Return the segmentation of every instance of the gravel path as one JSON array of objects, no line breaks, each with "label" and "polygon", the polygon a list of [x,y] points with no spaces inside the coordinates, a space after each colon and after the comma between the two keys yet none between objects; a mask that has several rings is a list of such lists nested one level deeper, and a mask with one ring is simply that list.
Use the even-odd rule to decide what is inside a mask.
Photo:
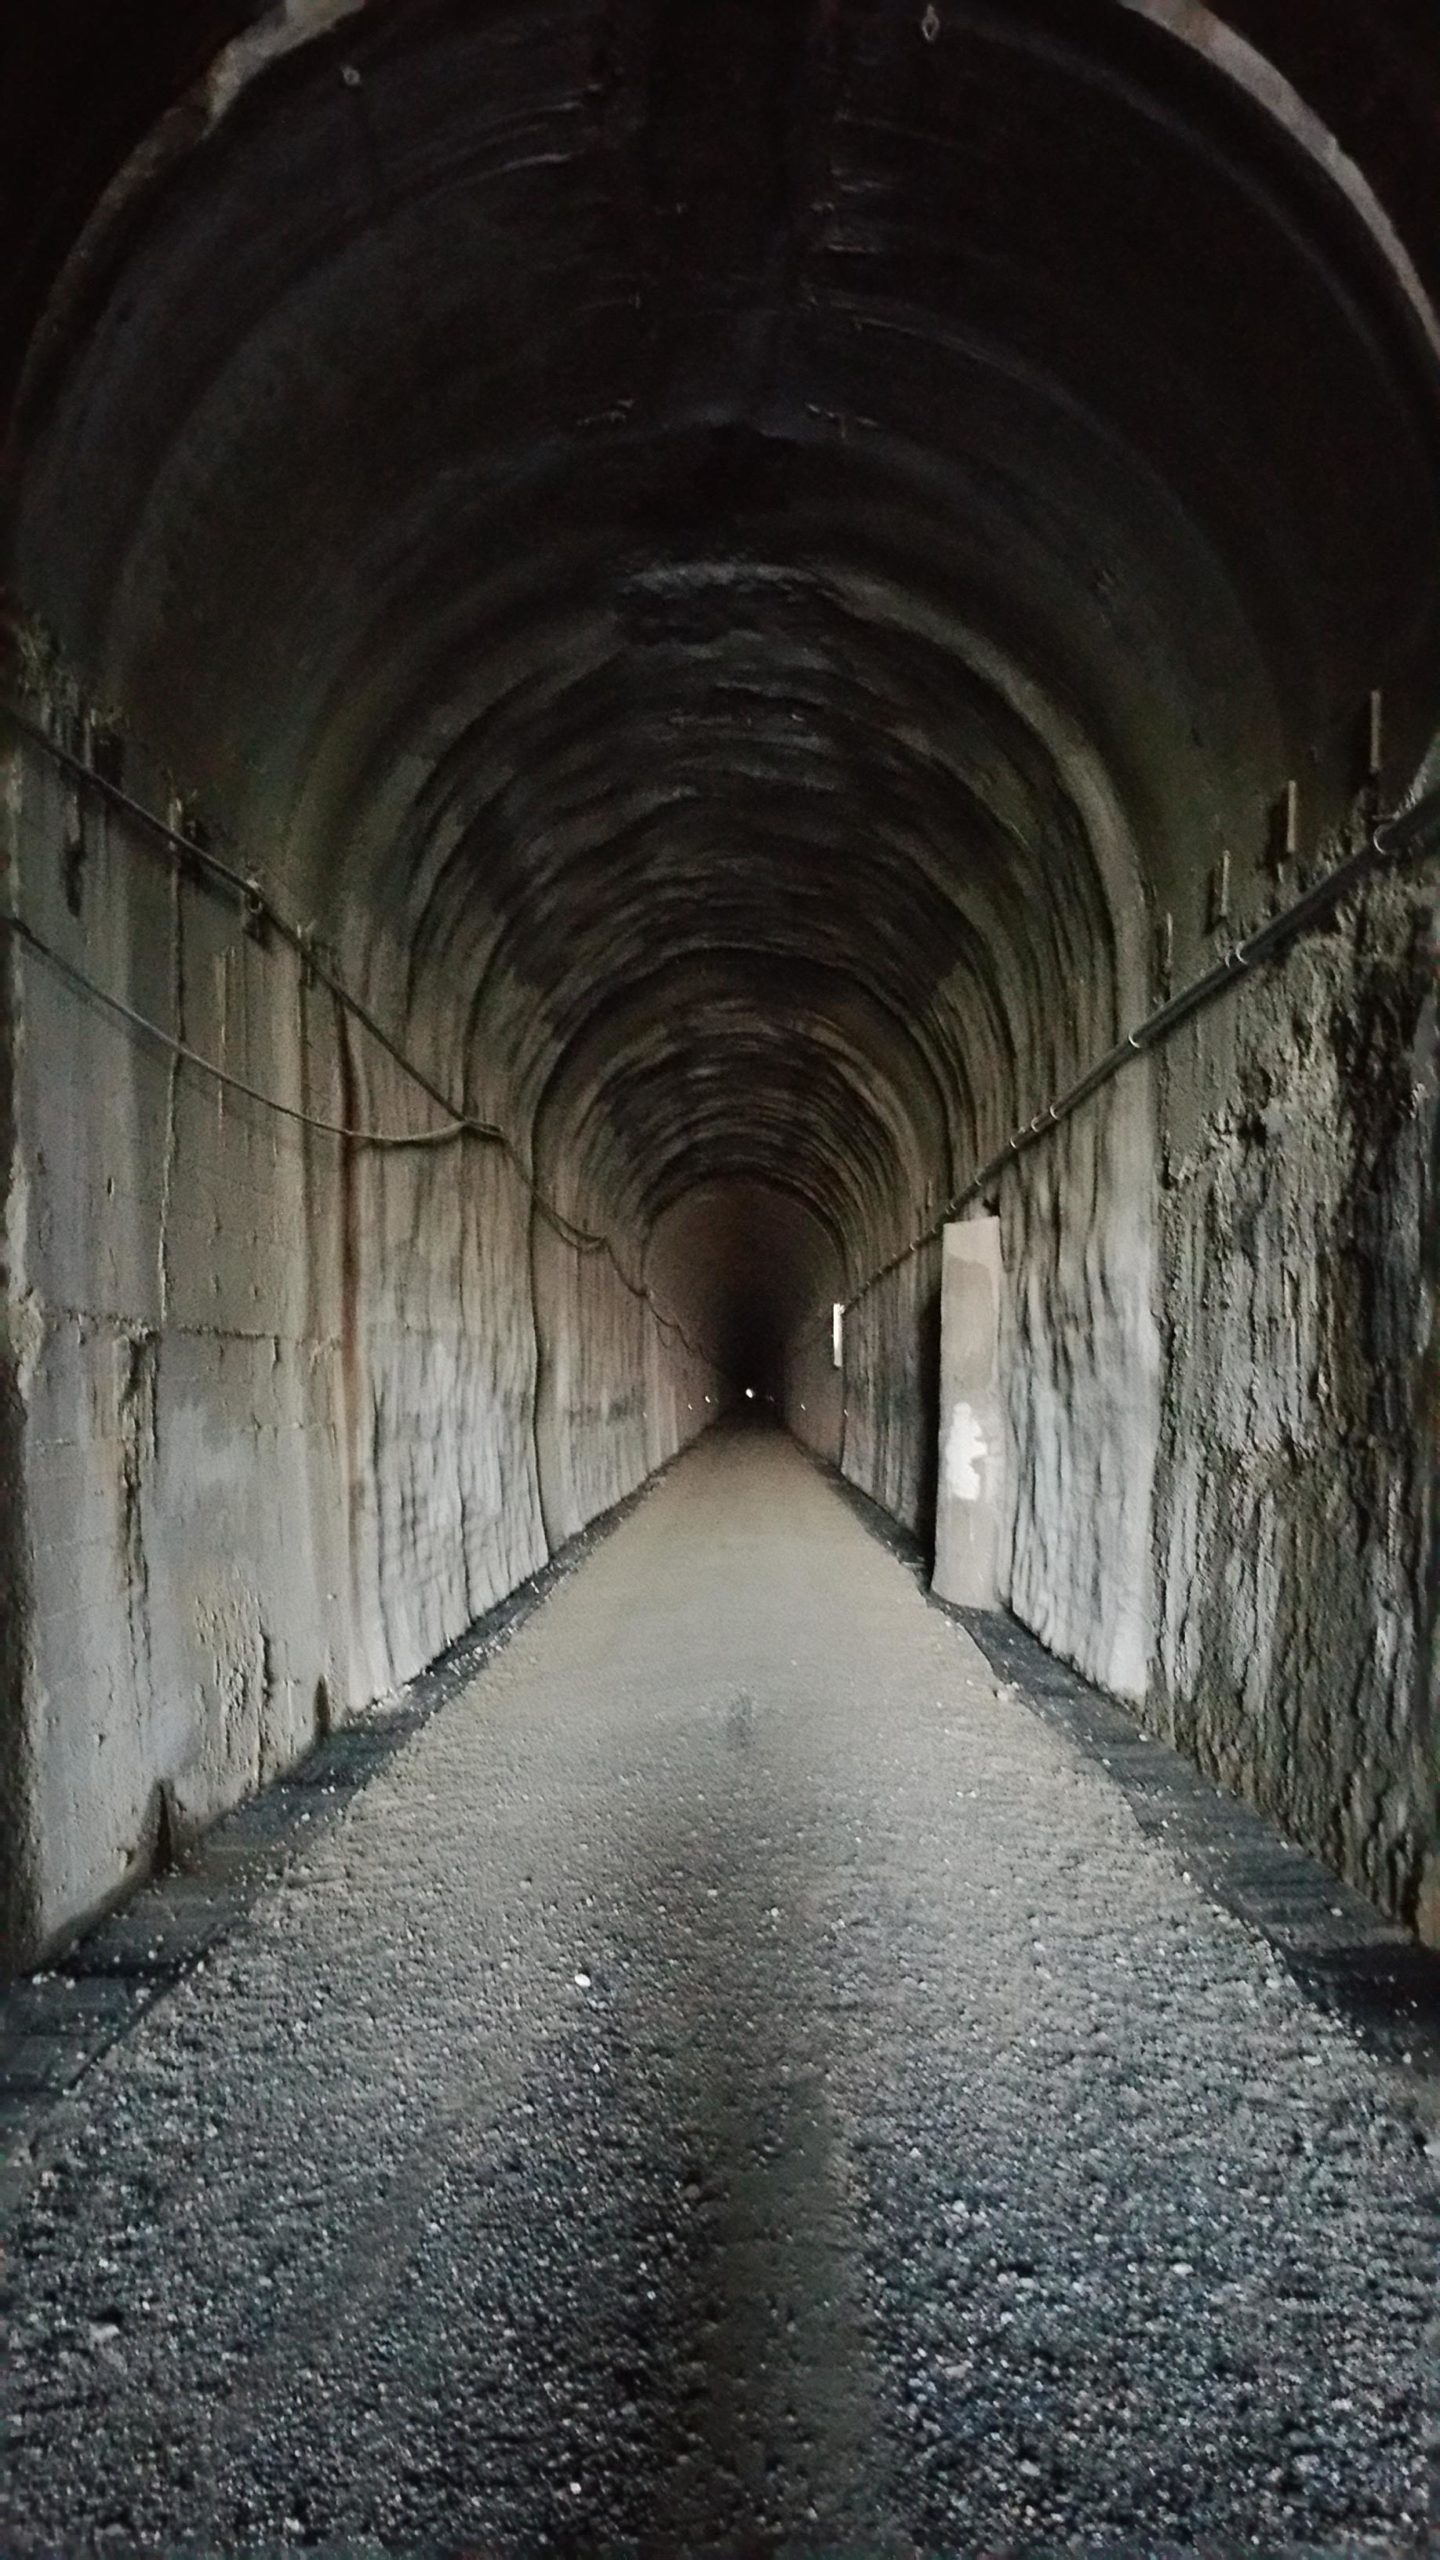
[{"label": "gravel path", "polygon": [[0,2553],[334,2555],[866,2555],[1422,2548],[1422,2376],[1437,2227],[1423,2160],[1346,2031],[1313,2012],[1258,1938],[1209,1904],[1096,1768],[1021,1703],[788,1442],[746,1434],[706,1441],[300,1857],[234,1936],[85,2078],[4,2271],[14,2333]]}]

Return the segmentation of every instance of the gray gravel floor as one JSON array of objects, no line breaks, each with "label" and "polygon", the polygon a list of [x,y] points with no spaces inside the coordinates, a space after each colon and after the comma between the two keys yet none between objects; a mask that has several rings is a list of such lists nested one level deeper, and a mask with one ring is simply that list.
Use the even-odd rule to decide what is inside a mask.
[{"label": "gray gravel floor", "polygon": [[1340,2026],[1313,2011],[1258,1937],[1208,1903],[1099,1770],[1010,1691],[789,1443],[740,1434],[706,1441],[298,1859],[241,1928],[82,2081],[4,2269],[14,2336],[0,2553],[422,2555],[954,2554],[1423,2549],[1424,2332],[1434,2286],[1435,2195],[1412,2133],[1389,2111],[1383,2078]]}]

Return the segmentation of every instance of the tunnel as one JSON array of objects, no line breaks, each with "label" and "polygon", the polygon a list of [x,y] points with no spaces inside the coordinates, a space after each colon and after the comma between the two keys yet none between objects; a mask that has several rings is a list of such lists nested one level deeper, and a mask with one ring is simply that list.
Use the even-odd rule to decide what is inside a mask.
[{"label": "tunnel", "polygon": [[152,8],[142,36],[77,1],[8,35],[14,242],[6,307],[10,906],[7,952],[7,1894],[18,1944],[42,1947],[144,1871],[159,1829],[191,1830],[301,1754],[322,1724],[406,1679],[748,1386],[921,1541],[933,1536],[944,1213],[994,1215],[1004,1237],[1002,1600],[1047,1645],[1288,1826],[1393,1915],[1434,1926],[1433,1597],[1429,1540],[1432,874],[1412,856],[1365,880],[1269,966],[1117,1074],[1024,1156],[1003,1152],[1108,1052],[1422,795],[1438,705],[1435,40],[1422,11],[1180,6],[763,6]]},{"label": "tunnel", "polygon": [[1401,1937],[1440,1946],[1435,1525],[1436,859],[1440,832],[1440,29],[1426,0],[490,0],[52,0],[0,34],[3,664],[0,668],[0,1173],[7,1319],[0,1347],[0,1889],[10,1972],[45,1966],[337,1734],[377,1713],[656,1478],[788,1435],[942,1586],[947,1501],[980,1480],[947,1432],[953,1272],[983,1245],[996,1292],[989,1364],[990,1617],[1300,1847]]}]

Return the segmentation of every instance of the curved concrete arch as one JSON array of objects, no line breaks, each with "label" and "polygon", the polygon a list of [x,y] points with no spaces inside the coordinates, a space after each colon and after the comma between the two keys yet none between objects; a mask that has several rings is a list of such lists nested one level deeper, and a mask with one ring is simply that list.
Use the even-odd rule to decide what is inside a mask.
[{"label": "curved concrete arch", "polygon": [[1203,5],[1203,0],[1115,0],[1115,4],[1149,21],[1192,50],[1244,91],[1306,154],[1344,198],[1347,206],[1362,224],[1394,276],[1432,356],[1440,361],[1440,315],[1412,257],[1363,173],[1289,79],[1218,12]]},{"label": "curved concrete arch", "polygon": [[[0,539],[23,700],[160,810],[214,828],[300,940],[21,748],[5,802],[27,924],[178,1047],[127,1048],[86,1014],[67,1073],[43,1073],[65,1024],[29,986],[15,1125],[64,1184],[21,1283],[53,1356],[24,1375],[127,1452],[149,1583],[122,1558],[94,1606],[130,1721],[115,1805],[67,1741],[46,1802],[83,1801],[107,1876],[162,1778],[201,1815],[292,1752],[315,1693],[373,1696],[680,1445],[739,1343],[828,1452],[923,1535],[933,1466],[938,1219],[979,1165],[1150,1009],[1293,895],[1406,787],[1435,730],[1440,649],[1440,228],[1420,167],[1440,114],[1440,54],[1401,13],[1235,0],[944,0],[932,15],[841,0],[575,3],[158,0],[126,50],[100,0],[67,0],[78,64],[38,16],[0,103],[0,164],[20,92],[34,109],[0,317],[6,408]],[[1397,1910],[1419,1894],[1419,1632],[1374,1596],[1415,1582],[1414,1371],[1388,1239],[1418,1234],[1416,923],[1398,882],[1106,1093],[997,1181],[1012,1492],[1002,1578],[1030,1625],[1293,1819]],[[195,1525],[166,1464],[199,1417],[237,1459]],[[241,1657],[302,1666],[233,1718],[185,1719]],[[210,1655],[175,1607],[199,1541]],[[1239,1590],[1255,1637],[1241,1658],[1206,1594]],[[837,1406],[825,1293],[852,1301]],[[443,1137],[446,1100],[505,1135]],[[392,1151],[333,1134],[419,1135],[436,1144]]]}]

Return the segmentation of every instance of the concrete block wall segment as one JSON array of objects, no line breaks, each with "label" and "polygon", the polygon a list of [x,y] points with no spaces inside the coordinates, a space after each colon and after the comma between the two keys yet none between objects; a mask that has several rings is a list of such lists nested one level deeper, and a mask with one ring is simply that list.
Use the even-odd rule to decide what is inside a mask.
[{"label": "concrete block wall segment", "polygon": [[928,1546],[933,1536],[939,1394],[941,1246],[933,1239],[848,1309],[844,1327],[844,1410],[841,1467],[847,1477]]},{"label": "concrete block wall segment", "polygon": [[802,1327],[786,1346],[784,1409],[787,1427],[820,1457],[833,1464],[839,1460],[843,1427],[843,1359],[838,1365],[833,1352],[832,1301],[814,1306]]},{"label": "concrete block wall segment", "polygon": [[997,1558],[1004,1502],[1003,1388],[1000,1370],[1001,1235],[999,1218],[985,1216],[948,1225],[943,1237],[939,1441],[933,1588],[951,1605],[992,1609],[997,1601]]},{"label": "concrete block wall segment", "polygon": [[1008,1541],[1002,1539],[1001,1596],[1050,1648],[1112,1694],[1138,1704],[1148,1691],[1153,1640],[1151,1505],[1161,1400],[1161,1336],[1156,1241],[1158,1213],[1153,1085],[1149,1063],[1138,1062],[1018,1164],[1000,1191],[1006,1282],[1002,1311],[1003,1361],[1013,1464]]},{"label": "concrete block wall segment", "polygon": [[[406,1681],[545,1561],[534,1408],[537,1327],[569,1384],[542,1435],[567,1469],[560,1542],[632,1490],[707,1417],[692,1362],[671,1386],[672,1355],[615,1276],[560,1245],[532,1296],[528,1195],[494,1149],[368,1155],[272,1118],[127,1031],[7,944],[3,965],[20,976],[26,1038],[5,1042],[5,1097],[14,1091],[14,1196],[0,1421],[6,1501],[7,1631],[5,1760],[12,1962],[72,1929],[148,1868],[163,1819],[183,1837],[295,1762],[330,1722]],[[151,1017],[259,1088],[323,1111],[335,1108],[334,1020],[304,1000],[291,954],[256,947],[226,904],[186,886],[123,819],[88,810],[78,914],[65,891],[75,803],[42,754],[14,745],[7,805],[20,907],[49,942]],[[370,1073],[367,1105],[382,1125],[412,1125],[413,1097],[384,1061]]]}]

